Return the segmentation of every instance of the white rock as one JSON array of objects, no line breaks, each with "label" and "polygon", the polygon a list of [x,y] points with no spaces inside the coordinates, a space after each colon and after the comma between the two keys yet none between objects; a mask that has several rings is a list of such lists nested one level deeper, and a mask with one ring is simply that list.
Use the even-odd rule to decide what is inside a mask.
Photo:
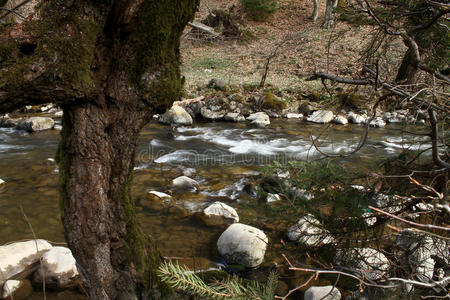
[{"label": "white rock", "polygon": [[336,288],[330,285],[328,286],[312,286],[308,289],[305,292],[304,296],[304,300],[337,300],[341,299],[341,295],[340,291]]},{"label": "white rock", "polygon": [[31,117],[20,123],[18,125],[19,128],[32,132],[36,132],[51,129],[53,128],[55,123],[53,119],[48,117]]},{"label": "white rock", "polygon": [[248,117],[247,116],[247,120],[252,121],[250,122],[258,127],[264,127],[268,125],[270,125],[270,117],[264,112],[259,112],[252,114]]},{"label": "white rock", "polygon": [[294,198],[295,199],[299,199],[312,200],[314,197],[314,195],[310,193],[305,189],[301,189],[297,187],[295,187],[290,190],[290,196]]},{"label": "white rock", "polygon": [[408,263],[408,268],[412,268],[415,274],[420,281],[427,282],[433,277],[435,266],[435,262],[438,261],[443,266],[448,265],[450,255],[449,251],[450,247],[450,243],[438,238],[432,238],[432,237],[415,231],[410,229],[404,229],[398,236],[394,245],[403,252]]},{"label": "white rock", "polygon": [[191,125],[193,124],[193,120],[191,116],[183,107],[179,106],[172,106],[172,108],[159,117],[158,121],[162,123],[172,125],[170,124]]},{"label": "white rock", "polygon": [[269,203],[276,202],[281,200],[281,198],[278,194],[274,194],[270,193],[267,195],[266,202]]},{"label": "white rock", "polygon": [[239,122],[245,121],[245,117],[238,113],[228,112],[224,117],[224,118],[226,121]]},{"label": "white rock", "polygon": [[335,263],[342,266],[350,266],[355,267],[362,270],[364,276],[372,280],[378,280],[389,270],[390,266],[389,261],[384,254],[374,249],[370,248],[355,248],[351,249],[339,249],[336,254],[335,259]]},{"label": "white rock", "polygon": [[186,176],[181,176],[174,179],[173,178],[172,184],[170,187],[171,189],[176,190],[192,190],[196,191],[197,190],[199,186],[198,182]]},{"label": "white rock", "polygon": [[[35,8],[39,6],[40,0],[33,0],[26,3],[15,10],[15,13],[12,13],[7,16],[6,16],[4,21],[13,23],[17,23],[19,24],[23,22],[29,16],[34,13],[33,19],[38,18],[39,13],[36,13],[36,9]],[[11,10],[15,8],[18,4],[23,2],[24,1],[12,0],[8,0],[4,7],[8,10]]]},{"label": "white rock", "polygon": [[251,226],[238,223],[235,223],[228,227],[221,235],[217,243],[219,253],[223,256],[228,263],[233,264],[241,264],[250,267],[256,267],[262,263],[268,242],[268,239],[264,232]]},{"label": "white rock", "polygon": [[55,284],[59,287],[62,287],[70,283],[72,279],[78,275],[75,258],[74,258],[70,249],[65,247],[54,247],[51,249],[42,256],[41,264],[39,269],[35,274],[34,278],[35,282],[42,282],[45,278],[45,282]]},{"label": "white rock", "polygon": [[354,113],[355,112],[349,112],[347,116],[348,119],[351,123],[356,124],[361,124],[366,122],[366,117],[362,115]]},{"label": "white rock", "polygon": [[301,218],[299,220],[296,224],[290,227],[287,234],[289,239],[293,241],[297,241],[308,246],[320,246],[335,243],[335,239],[331,236],[327,230],[323,229],[319,221],[312,215],[308,214]]},{"label": "white rock", "polygon": [[216,217],[227,219],[231,222],[229,223],[235,223],[239,222],[239,217],[235,209],[232,207],[224,203],[217,201],[212,204],[206,208],[205,208],[203,212],[206,217],[214,219]]},{"label": "white rock", "polygon": [[173,198],[171,196],[165,193],[156,191],[150,191],[147,193],[155,196],[161,199],[169,198]]},{"label": "white rock", "polygon": [[303,118],[303,114],[299,113],[288,113],[284,115],[285,118],[290,119],[299,119]]},{"label": "white rock", "polygon": [[267,113],[263,112],[255,112],[257,113],[250,114],[246,119],[250,121],[253,121],[257,119],[262,119],[266,118],[269,119],[269,115],[268,117]]},{"label": "white rock", "polygon": [[54,116],[55,118],[59,118],[63,117],[63,111],[61,110],[56,112],[55,112]]},{"label": "white rock", "polygon": [[368,212],[367,212],[362,215],[363,219],[364,217],[364,222],[369,226],[370,226],[374,225],[377,221],[377,219],[372,213]]},{"label": "white rock", "polygon": [[21,300],[26,298],[31,295],[32,291],[32,287],[30,282],[27,280],[9,280],[4,283],[2,292],[0,295],[0,299],[8,299]]},{"label": "white rock", "polygon": [[375,119],[370,122],[370,126],[373,127],[381,128],[386,126],[386,122],[380,117],[376,117]]},{"label": "white rock", "polygon": [[308,116],[307,121],[311,122],[324,124],[327,123],[331,122],[333,120],[334,116],[333,112],[325,110],[320,110],[313,112],[313,113],[309,118]]},{"label": "white rock", "polygon": [[215,121],[223,119],[226,113],[225,111],[220,111],[222,110],[217,111],[209,109],[205,107],[200,108],[200,112],[203,118],[207,120]]},{"label": "white rock", "polygon": [[39,260],[44,253],[52,248],[51,244],[44,240],[38,239],[40,240],[34,240],[23,242],[19,242],[7,245],[0,246],[0,287],[7,280],[29,269],[31,265],[39,261]]},{"label": "white rock", "polygon": [[53,108],[53,104],[49,104],[45,106],[43,106],[40,108],[41,112],[46,112]]},{"label": "white rock", "polygon": [[5,181],[0,178],[0,185],[5,183]]},{"label": "white rock", "polygon": [[348,120],[345,116],[341,115],[336,115],[333,120],[334,123],[344,125],[348,124]]}]

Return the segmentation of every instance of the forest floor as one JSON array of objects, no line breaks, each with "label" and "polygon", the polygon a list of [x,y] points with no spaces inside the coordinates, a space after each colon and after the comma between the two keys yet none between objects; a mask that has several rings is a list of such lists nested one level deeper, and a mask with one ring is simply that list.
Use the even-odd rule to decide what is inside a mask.
[{"label": "forest floor", "polygon": [[[265,22],[253,22],[246,16],[237,0],[230,1],[222,0],[202,0],[195,20],[201,22],[214,9],[228,10],[234,5],[233,14],[242,20],[243,34],[239,37],[224,37],[212,41],[192,34],[191,28],[187,28],[182,40],[183,74],[186,78],[186,85],[188,92],[204,86],[213,78],[224,80],[227,84],[257,86],[264,72],[267,57],[273,54],[266,82],[268,86],[276,87],[281,90],[300,91],[304,93],[319,91],[322,87],[321,81],[305,81],[305,74],[315,71],[321,71],[340,76],[356,77],[365,61],[364,53],[376,29],[372,26],[355,26],[339,20],[338,14],[333,29],[322,29],[325,6],[325,0],[319,0],[319,19],[314,23],[311,18],[313,7],[312,1],[286,0],[280,2],[279,10]],[[403,43],[399,40],[391,44],[391,49],[386,49],[383,58],[397,65],[404,50]]]}]

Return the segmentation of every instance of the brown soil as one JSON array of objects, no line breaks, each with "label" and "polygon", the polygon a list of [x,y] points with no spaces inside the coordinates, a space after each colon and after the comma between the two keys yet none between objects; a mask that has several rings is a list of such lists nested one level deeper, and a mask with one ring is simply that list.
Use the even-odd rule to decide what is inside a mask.
[{"label": "brown soil", "polygon": [[[267,58],[282,43],[271,63],[266,83],[284,90],[293,89],[309,92],[318,90],[323,87],[319,81],[305,81],[303,74],[315,71],[325,71],[335,75],[350,77],[357,77],[363,63],[361,56],[363,50],[369,41],[373,28],[369,26],[353,26],[337,20],[335,25],[331,30],[321,29],[325,6],[325,0],[319,0],[320,11],[319,20],[314,24],[310,18],[313,6],[312,1],[287,0],[281,1],[279,10],[266,22],[250,22],[240,8],[239,1],[209,0],[202,0],[199,11],[196,16],[196,21],[202,21],[212,9],[227,9],[232,5],[236,5],[242,16],[246,20],[245,32],[254,36],[254,40],[242,41],[234,38],[225,38],[214,41],[199,39],[190,33],[188,28],[182,42],[183,64],[183,73],[186,78],[187,89],[191,91],[198,86],[204,86],[211,78],[220,78],[231,84],[241,84],[258,85],[261,79]],[[403,50],[400,41],[397,53],[390,51],[393,60],[398,60]]]}]

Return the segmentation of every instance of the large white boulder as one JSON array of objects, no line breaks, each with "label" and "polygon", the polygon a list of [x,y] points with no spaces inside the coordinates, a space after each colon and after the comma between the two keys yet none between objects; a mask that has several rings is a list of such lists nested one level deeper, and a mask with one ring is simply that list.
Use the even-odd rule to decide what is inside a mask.
[{"label": "large white boulder", "polygon": [[21,129],[23,129],[31,132],[35,132],[52,129],[54,127],[55,123],[53,119],[48,117],[31,117],[19,123],[18,126]]},{"label": "large white boulder", "polygon": [[4,184],[6,182],[0,178],[0,185]]},{"label": "large white boulder", "polygon": [[51,244],[44,240],[38,239],[40,240],[34,240],[23,242],[19,242],[7,245],[0,246],[0,286],[2,286],[6,280],[22,273],[32,272],[32,264],[37,263],[44,253],[52,248]]},{"label": "large white boulder", "polygon": [[334,116],[333,112],[326,110],[320,110],[313,112],[313,113],[309,118],[308,116],[307,121],[315,123],[320,123],[322,124],[331,122],[334,118]]},{"label": "large white boulder", "polygon": [[362,270],[365,276],[371,280],[375,280],[379,279],[389,270],[390,266],[389,261],[384,254],[372,248],[354,248],[352,249],[341,249],[337,251],[336,255],[334,260],[337,265],[354,267]]},{"label": "large white boulder", "polygon": [[234,208],[222,202],[217,201],[212,204],[203,210],[204,218],[203,217],[204,222],[208,225],[216,225],[236,223],[239,222],[239,216]]},{"label": "large white boulder", "polygon": [[162,115],[159,117],[158,121],[165,124],[173,125],[177,124],[182,125],[191,125],[193,124],[193,120],[191,116],[183,107],[174,105],[171,109],[167,111]]},{"label": "large white boulder", "polygon": [[289,228],[287,235],[290,240],[298,242],[307,246],[316,247],[336,243],[335,239],[331,236],[327,230],[323,229],[320,222],[313,215],[309,214],[299,219],[297,223]]},{"label": "large white boulder", "polygon": [[328,286],[313,286],[306,290],[304,296],[304,300],[337,300],[341,299],[341,294],[339,290],[335,287],[334,287],[330,285]]},{"label": "large white boulder", "polygon": [[173,190],[179,191],[188,190],[196,191],[199,187],[199,183],[193,179],[190,178],[186,176],[181,176],[174,179],[173,179],[172,183],[170,187]]},{"label": "large white boulder", "polygon": [[8,299],[21,300],[26,298],[30,296],[32,292],[32,286],[30,281],[28,280],[9,280],[4,283],[3,288],[3,289],[0,295],[0,299]]},{"label": "large white boulder", "polygon": [[70,249],[65,247],[54,247],[43,255],[40,266],[38,270],[34,276],[34,281],[38,283],[42,283],[45,279],[46,284],[51,285],[57,285],[54,287],[63,287],[68,285],[78,274],[75,258],[74,258]]},{"label": "large white boulder", "polygon": [[256,267],[262,263],[264,258],[265,253],[268,242],[268,239],[264,232],[254,227],[245,224],[235,223],[228,227],[221,235],[217,243],[219,253],[223,256],[228,263],[233,264],[241,264],[250,267]]}]

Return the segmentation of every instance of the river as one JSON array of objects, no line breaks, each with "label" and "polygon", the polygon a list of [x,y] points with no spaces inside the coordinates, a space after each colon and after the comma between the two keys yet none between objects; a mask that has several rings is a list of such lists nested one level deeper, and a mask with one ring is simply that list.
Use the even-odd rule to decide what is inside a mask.
[{"label": "river", "polygon": [[[219,200],[224,201],[237,209],[243,223],[254,223],[258,216],[241,205],[250,200],[240,193],[248,177],[263,165],[274,160],[281,161],[314,159],[320,156],[311,143],[311,136],[317,137],[321,151],[328,153],[346,153],[355,148],[364,133],[365,127],[354,125],[317,125],[298,120],[274,119],[268,128],[252,128],[244,123],[228,123],[224,122],[206,123],[199,122],[193,127],[180,127],[178,137],[169,137],[168,127],[157,123],[150,123],[142,132],[136,162],[134,182],[132,192],[136,202],[136,208],[139,221],[146,232],[151,233],[158,242],[163,255],[184,258],[186,264],[203,266],[202,262],[206,261],[205,265],[217,255],[216,242],[223,229],[205,226],[196,218],[189,217],[193,212],[201,210],[207,204]],[[0,244],[24,239],[41,238],[54,242],[64,242],[58,206],[58,168],[54,161],[59,135],[57,129],[33,134],[8,128],[0,128],[0,177],[7,182],[0,186]],[[366,168],[367,162],[396,155],[405,147],[419,147],[408,144],[419,138],[404,133],[399,125],[389,125],[384,128],[371,128],[365,145],[358,153],[341,161],[354,168]],[[173,178],[181,174],[181,169],[194,168],[193,178],[200,182],[200,192],[177,195],[178,200],[175,206],[161,207],[148,199],[147,192],[151,190],[165,191]],[[271,251],[269,245],[268,258]]]}]

